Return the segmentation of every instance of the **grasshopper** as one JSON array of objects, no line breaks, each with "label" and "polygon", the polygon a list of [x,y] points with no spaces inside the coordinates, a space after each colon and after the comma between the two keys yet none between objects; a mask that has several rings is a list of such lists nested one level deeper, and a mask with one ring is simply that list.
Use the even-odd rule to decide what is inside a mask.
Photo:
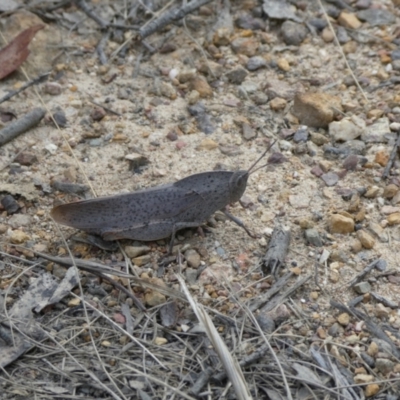
[{"label": "grasshopper", "polygon": [[239,201],[246,189],[248,179],[250,174],[266,165],[253,169],[270,149],[275,142],[273,142],[248,170],[228,171],[221,170],[204,172],[191,175],[176,182],[127,193],[85,200],[56,206],[51,210],[51,216],[56,222],[94,234],[100,235],[104,240],[109,241],[121,239],[132,239],[140,241],[152,241],[170,237],[169,253],[171,254],[176,232],[184,228],[201,226],[214,212],[220,210],[230,219],[242,227],[251,237],[255,237],[244,225],[241,221],[226,211],[226,205]]}]

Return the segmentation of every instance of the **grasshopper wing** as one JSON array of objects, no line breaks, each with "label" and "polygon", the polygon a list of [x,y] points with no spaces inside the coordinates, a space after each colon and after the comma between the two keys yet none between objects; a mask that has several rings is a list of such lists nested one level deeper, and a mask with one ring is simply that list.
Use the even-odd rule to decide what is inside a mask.
[{"label": "grasshopper wing", "polygon": [[225,189],[225,193],[229,186],[229,182],[234,173],[231,171],[209,171],[191,175],[182,179],[178,181],[173,184],[174,187],[189,190],[193,190],[200,194],[205,193],[213,192],[217,190]]},{"label": "grasshopper wing", "polygon": [[96,233],[100,234],[105,231],[122,231],[129,230],[131,227],[144,224],[148,224],[153,221],[171,219],[191,207],[195,207],[202,199],[197,193],[180,188],[176,188],[172,185],[165,185],[125,194],[111,196],[75,202],[58,206],[51,211],[51,215],[56,222],[92,233]]}]

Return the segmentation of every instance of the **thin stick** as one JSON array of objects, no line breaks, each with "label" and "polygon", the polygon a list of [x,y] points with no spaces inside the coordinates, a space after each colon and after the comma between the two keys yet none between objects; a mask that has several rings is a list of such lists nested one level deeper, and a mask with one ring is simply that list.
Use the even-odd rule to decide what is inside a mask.
[{"label": "thin stick", "polygon": [[44,82],[50,74],[52,72],[47,72],[26,83],[18,89],[10,92],[6,95],[0,99],[0,104],[10,99],[14,96],[20,93],[29,87],[36,84]]},{"label": "thin stick", "polygon": [[103,105],[94,101],[95,100],[89,99],[89,103],[90,102],[95,105],[102,108],[106,111],[117,116],[121,116],[122,114],[115,111],[110,108]]},{"label": "thin stick", "polygon": [[364,91],[360,85],[348,62],[346,57],[341,46],[334,29],[326,12],[325,9],[322,4],[321,0],[318,0],[319,5],[322,11],[330,29],[334,37],[335,41],[335,42],[339,48],[339,50],[352,77],[358,88],[362,94],[365,100],[369,103],[369,101]]},{"label": "thin stick", "polygon": [[4,145],[18,136],[23,133],[35,126],[41,121],[47,111],[43,108],[35,108],[30,112],[26,114],[21,118],[17,120],[12,122],[4,128],[0,130],[0,146]]},{"label": "thin stick", "polygon": [[109,22],[103,19],[93,12],[93,10],[89,8],[88,4],[83,0],[79,0],[75,1],[76,6],[84,12],[89,18],[93,20],[103,29],[107,28],[109,26]]},{"label": "thin stick", "polygon": [[142,27],[139,31],[142,40],[165,26],[171,23],[179,20],[196,10],[202,6],[211,2],[213,0],[195,0],[190,2],[190,3],[178,8],[174,8],[171,10],[163,14],[158,18],[152,21],[146,26]]}]

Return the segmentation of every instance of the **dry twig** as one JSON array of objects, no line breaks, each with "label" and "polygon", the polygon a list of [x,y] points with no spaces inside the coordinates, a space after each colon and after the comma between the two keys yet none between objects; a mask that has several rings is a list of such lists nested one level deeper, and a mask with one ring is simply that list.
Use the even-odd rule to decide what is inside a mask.
[{"label": "dry twig", "polygon": [[27,82],[18,89],[16,90],[11,91],[0,99],[0,104],[10,99],[23,91],[33,85],[35,85],[43,82],[46,81],[51,72],[47,72],[43,74],[42,74],[34,79]]},{"label": "dry twig", "polygon": [[27,131],[37,125],[43,118],[46,112],[46,110],[42,108],[35,108],[30,112],[26,114],[21,118],[10,123],[4,128],[0,130],[0,146],[2,146],[15,138],[21,134]]},{"label": "dry twig", "polygon": [[191,2],[181,7],[175,8],[166,12],[156,19],[155,19],[139,30],[139,33],[142,39],[142,40],[157,31],[161,29],[165,26],[173,22],[175,22],[183,18],[188,14],[193,12],[202,6],[212,1],[213,0],[192,0]]}]

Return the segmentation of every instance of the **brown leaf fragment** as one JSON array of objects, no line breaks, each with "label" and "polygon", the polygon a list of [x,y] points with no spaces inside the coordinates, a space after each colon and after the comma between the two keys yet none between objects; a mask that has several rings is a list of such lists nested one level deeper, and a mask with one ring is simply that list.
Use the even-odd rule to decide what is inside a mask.
[{"label": "brown leaf fragment", "polygon": [[26,29],[14,38],[7,46],[0,50],[0,80],[7,76],[18,68],[27,58],[30,52],[28,46],[37,32],[46,26],[39,24]]}]

